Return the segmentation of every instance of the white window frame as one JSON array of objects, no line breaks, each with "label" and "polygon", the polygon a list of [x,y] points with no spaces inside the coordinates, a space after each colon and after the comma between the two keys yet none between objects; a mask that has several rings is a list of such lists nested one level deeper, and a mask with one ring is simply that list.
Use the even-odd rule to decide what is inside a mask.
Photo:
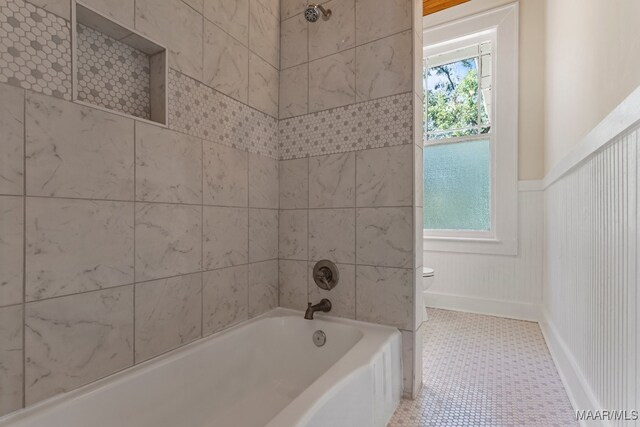
[{"label": "white window frame", "polygon": [[517,255],[518,199],[517,184],[518,148],[518,4],[515,3],[479,14],[443,24],[424,30],[424,57],[470,45],[477,41],[479,33],[492,42],[492,76],[491,155],[491,231],[423,230],[424,244],[424,251],[480,253],[510,255]]}]

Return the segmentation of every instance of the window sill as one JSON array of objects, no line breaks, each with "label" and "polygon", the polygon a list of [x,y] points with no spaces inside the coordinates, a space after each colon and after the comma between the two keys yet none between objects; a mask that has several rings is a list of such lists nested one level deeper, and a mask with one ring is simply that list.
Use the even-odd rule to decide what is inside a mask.
[{"label": "window sill", "polygon": [[423,252],[448,252],[478,254],[488,254],[512,256],[517,255],[518,249],[517,240],[502,240],[493,238],[467,237],[445,237],[423,236]]}]

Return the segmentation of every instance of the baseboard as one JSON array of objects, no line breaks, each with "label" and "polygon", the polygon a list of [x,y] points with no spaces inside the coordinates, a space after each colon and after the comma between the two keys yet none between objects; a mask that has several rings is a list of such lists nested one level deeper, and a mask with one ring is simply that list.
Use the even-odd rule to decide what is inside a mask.
[{"label": "baseboard", "polygon": [[488,299],[441,293],[427,292],[426,299],[428,307],[467,312],[528,321],[539,321],[540,317],[540,310],[538,305],[504,300],[492,299]]},{"label": "baseboard", "polygon": [[[577,410],[599,410],[601,407],[587,382],[576,361],[566,344],[559,334],[547,315],[546,310],[542,310],[539,324],[548,347],[566,391],[573,407]],[[587,423],[586,421],[580,421],[580,426],[600,426],[607,427],[611,425],[606,421],[591,420]]]}]

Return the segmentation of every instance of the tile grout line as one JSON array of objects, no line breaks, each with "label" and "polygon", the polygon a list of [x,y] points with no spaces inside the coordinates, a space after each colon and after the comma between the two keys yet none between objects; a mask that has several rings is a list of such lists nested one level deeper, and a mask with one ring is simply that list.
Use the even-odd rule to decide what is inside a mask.
[{"label": "tile grout line", "polygon": [[306,114],[310,114],[310,105],[311,101],[310,92],[310,86],[311,78],[310,73],[311,67],[308,65],[310,64],[309,51],[310,37],[309,32],[310,32],[309,28],[310,28],[309,22],[305,20],[306,29],[307,43],[306,61],[307,75],[307,97],[306,110]]},{"label": "tile grout line", "polygon": [[251,14],[251,4],[249,3],[246,19],[247,25],[247,47],[246,45],[247,53],[247,92],[246,105],[250,105],[251,93],[251,80],[252,82],[251,73],[251,50],[249,46],[250,42],[251,32],[250,18]]},{"label": "tile grout line", "polygon": [[312,115],[325,113],[326,114],[335,110],[350,108],[363,104],[377,101],[382,102],[387,99],[390,98],[406,96],[412,94],[412,91],[404,91],[365,100],[356,101],[342,105],[326,108],[320,110],[314,111],[309,111],[304,114],[300,114],[292,116],[279,119],[279,121],[289,121],[295,119],[303,119],[307,117]]},{"label": "tile grout line", "polygon": [[134,180],[133,191],[134,195],[133,210],[133,267],[134,271],[133,278],[133,353],[133,365],[136,365],[136,290],[137,286],[136,279],[137,272],[136,267],[136,239],[137,205],[136,198],[137,200],[137,129],[138,125],[134,122],[133,133],[133,146],[134,156],[133,169]]},{"label": "tile grout line", "polygon": [[[226,265],[221,267],[188,272],[137,281],[133,281],[116,285],[77,292],[66,294],[61,294],[33,300],[25,301],[25,304],[34,304],[46,301],[63,298],[100,292],[114,289],[146,284],[157,281],[174,279],[186,276],[200,274],[222,270],[235,267],[249,266],[266,262],[277,261],[279,258],[271,258],[263,260],[249,263],[250,262],[233,265]],[[1,308],[21,306],[22,303],[3,305]]]},{"label": "tile grout line", "polygon": [[[280,263],[279,259],[280,255],[280,202],[280,168],[279,125],[280,109],[281,99],[280,95],[281,81],[281,71],[282,65],[281,61],[282,53],[282,30],[281,17],[277,15],[278,43],[278,64],[277,69],[278,73],[277,104],[277,122],[276,133],[277,137],[275,142],[277,147],[278,159],[276,162],[277,168],[277,183],[278,187],[277,196],[277,205],[278,207],[276,225],[277,225],[276,241],[277,245],[276,256],[278,260],[276,263],[276,307],[280,307],[281,303],[280,298]],[[281,8],[280,1],[278,0],[278,9],[279,15],[281,15]]]},{"label": "tile grout line", "polygon": [[246,257],[247,265],[245,274],[246,276],[247,290],[246,301],[247,319],[250,319],[250,289],[251,285],[250,280],[250,268],[248,264],[250,261],[249,252],[250,254],[250,206],[251,193],[250,176],[251,178],[250,167],[251,163],[249,154],[247,154],[246,164],[247,166],[247,248],[247,253]]},{"label": "tile grout line", "polygon": [[358,83],[357,85],[358,80],[357,57],[357,50],[358,28],[357,21],[358,23],[357,16],[358,16],[357,11],[358,7],[357,6],[357,0],[354,0],[354,44],[357,45],[353,47],[354,51],[353,57],[354,63],[354,103],[357,102],[358,94]]},{"label": "tile grout line", "polygon": [[22,89],[23,111],[23,134],[22,138],[23,150],[23,193],[22,197],[23,215],[23,228],[22,226],[23,241],[22,256],[23,254],[22,273],[23,290],[22,299],[22,373],[22,408],[26,407],[26,307],[26,249],[27,245],[26,232],[27,204],[26,206],[27,182],[26,149],[27,129],[26,111],[27,109],[27,93],[25,89]]},{"label": "tile grout line", "polygon": [[[93,202],[116,203],[132,203],[154,205],[167,205],[176,206],[199,207],[201,206],[219,208],[227,208],[242,209],[246,206],[232,205],[222,205],[208,204],[192,203],[178,202],[156,201],[138,200],[110,199],[90,198],[78,197],[56,196],[26,195],[27,199],[48,199],[59,200],[82,201]],[[0,196],[9,197],[21,197],[21,195],[9,194],[0,194]],[[255,209],[260,209],[274,211],[279,210],[275,208],[252,208]]]},{"label": "tile grout line", "polygon": [[358,285],[357,281],[358,265],[357,235],[358,225],[358,187],[357,189],[358,179],[357,169],[358,165],[358,156],[357,151],[354,155],[354,206],[353,210],[354,220],[354,284],[354,319],[358,320],[357,319],[357,299],[358,291],[357,293]]},{"label": "tile grout line", "polygon": [[[388,38],[413,30],[413,26],[397,31],[393,33],[364,42],[360,44],[355,44],[351,47],[336,51],[330,54],[321,56],[313,59],[312,61],[308,54],[307,63],[327,58],[334,55],[353,49],[359,48],[366,45],[381,41]],[[284,22],[290,20],[295,17],[301,16],[304,14],[297,14],[289,17],[281,21]],[[304,62],[289,66],[282,70],[286,70],[304,64]],[[357,21],[357,7],[354,11],[354,16]],[[357,32],[357,25],[355,29]],[[356,36],[357,39],[357,33]]]},{"label": "tile grout line", "polygon": [[[205,180],[205,170],[204,151],[205,149],[203,140],[200,140],[201,150],[201,204],[201,231],[200,235],[201,239],[201,262],[200,269],[204,270],[204,234],[205,230],[204,223],[204,202]],[[204,337],[204,274],[202,271],[200,274],[200,303],[201,314],[200,319],[201,321],[200,338]]]},{"label": "tile grout line", "polygon": [[310,246],[310,184],[310,160],[308,157],[306,160],[307,186],[306,190],[307,206],[306,212],[307,218],[307,232],[306,234],[307,250],[305,266],[305,275],[307,283],[307,303],[311,302],[310,301],[310,292],[311,280],[309,276],[309,270],[311,261]]}]

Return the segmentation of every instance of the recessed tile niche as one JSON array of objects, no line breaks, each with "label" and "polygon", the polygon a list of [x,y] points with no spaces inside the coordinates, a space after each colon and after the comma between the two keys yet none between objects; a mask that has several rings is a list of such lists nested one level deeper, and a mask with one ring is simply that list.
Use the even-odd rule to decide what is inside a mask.
[{"label": "recessed tile niche", "polygon": [[81,3],[74,2],[73,50],[74,54],[74,101],[81,103],[146,120],[166,125],[167,96],[166,92],[167,70],[167,57],[166,48],[131,30]]}]

